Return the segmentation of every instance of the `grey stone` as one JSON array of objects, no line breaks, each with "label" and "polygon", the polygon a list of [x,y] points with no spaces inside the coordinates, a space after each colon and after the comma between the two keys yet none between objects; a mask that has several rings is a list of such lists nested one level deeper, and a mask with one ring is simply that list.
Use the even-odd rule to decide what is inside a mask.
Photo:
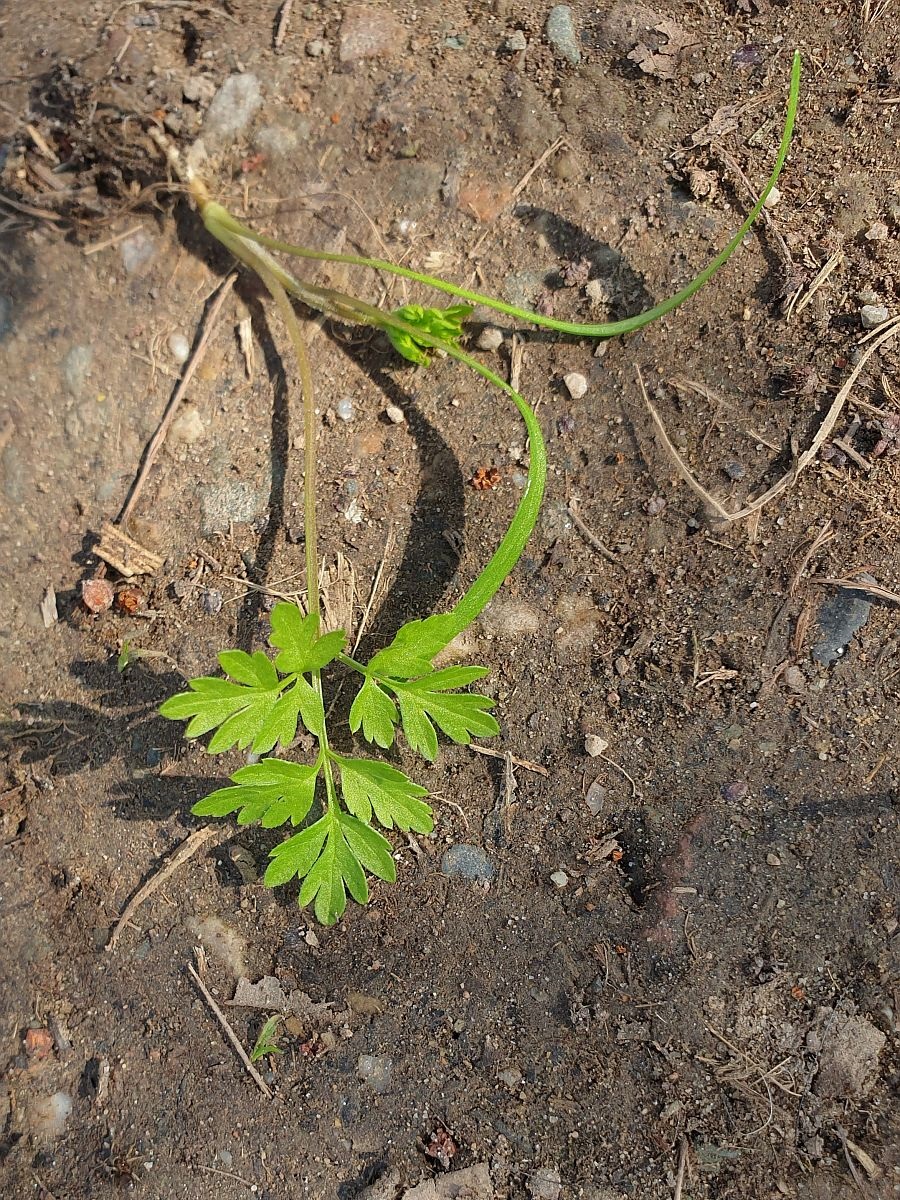
[{"label": "grey stone", "polygon": [[387,1056],[364,1054],[359,1056],[357,1067],[357,1073],[361,1081],[367,1084],[378,1095],[384,1094],[389,1090],[392,1077],[392,1060]]},{"label": "grey stone", "polygon": [[217,91],[209,107],[204,124],[204,139],[208,147],[221,148],[235,140],[250,124],[263,102],[260,81],[254,74],[247,73],[230,75]]},{"label": "grey stone", "polygon": [[345,9],[340,33],[339,56],[341,62],[346,63],[365,58],[388,56],[402,51],[406,41],[405,29],[399,19],[390,11],[363,4],[349,4]]},{"label": "grey stone", "polygon": [[10,444],[5,447],[1,460],[3,471],[3,490],[6,497],[14,506],[24,502],[27,473],[26,466],[15,444]]},{"label": "grey stone", "polygon": [[[873,604],[864,593],[842,588],[824,603],[819,614],[819,627],[823,636],[813,649],[812,654],[814,661],[824,666],[830,666],[842,656],[854,635],[866,624]],[[866,573],[858,576],[860,582],[875,583],[875,579]]]},{"label": "grey stone", "polygon": [[862,1016],[849,1016],[842,1025],[826,1039],[819,1061],[819,1070],[813,1086],[814,1091],[819,1097],[839,1100],[857,1099],[865,1096],[873,1088],[877,1074],[879,1057],[886,1043],[885,1035]]},{"label": "grey stone", "polygon": [[12,303],[9,297],[4,295],[0,295],[0,340],[4,339],[11,333],[13,328],[12,313]]},{"label": "grey stone", "polygon": [[83,399],[87,392],[87,382],[90,374],[93,361],[93,349],[88,345],[81,344],[73,346],[64,357],[61,367],[63,382],[68,393],[77,399]]},{"label": "grey stone", "polygon": [[581,53],[576,34],[572,9],[567,5],[556,5],[550,11],[546,24],[546,35],[548,41],[558,53],[571,63],[577,65],[581,60]]},{"label": "grey stone", "polygon": [[452,845],[444,854],[441,861],[441,871],[446,877],[467,879],[476,882],[491,882],[496,874],[496,870],[485,851],[480,847],[473,845],[460,843]]},{"label": "grey stone", "polygon": [[265,497],[260,490],[241,480],[231,480],[224,483],[213,484],[202,489],[203,525],[204,534],[227,531],[231,523],[247,523],[253,521],[265,508]]},{"label": "grey stone", "polygon": [[187,102],[206,105],[210,103],[216,92],[215,82],[210,77],[199,75],[190,77],[183,85],[182,90],[183,97]]},{"label": "grey stone", "polygon": [[535,1170],[528,1179],[526,1185],[529,1193],[534,1200],[558,1200],[561,1192],[561,1177],[559,1171],[551,1167],[540,1167]]},{"label": "grey stone", "polygon": [[157,252],[157,246],[155,240],[142,229],[134,233],[120,244],[120,251],[124,268],[127,274],[132,275],[139,274],[148,267],[155,257]]},{"label": "grey stone", "polygon": [[516,53],[526,51],[528,43],[526,36],[522,30],[516,30],[508,36],[505,41],[504,46],[507,51],[511,53]]},{"label": "grey stone", "polygon": [[276,114],[275,119],[256,133],[253,140],[255,146],[273,161],[284,160],[296,155],[308,141],[311,126],[309,120],[295,112],[283,111]]},{"label": "grey stone", "polygon": [[873,304],[864,304],[860,310],[860,317],[863,328],[869,330],[876,328],[888,319],[889,311],[885,305]]}]

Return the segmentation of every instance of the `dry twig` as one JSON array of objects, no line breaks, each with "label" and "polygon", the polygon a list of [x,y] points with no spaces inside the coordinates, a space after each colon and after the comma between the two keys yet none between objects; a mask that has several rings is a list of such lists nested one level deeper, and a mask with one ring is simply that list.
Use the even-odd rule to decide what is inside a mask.
[{"label": "dry twig", "polygon": [[272,1099],[273,1093],[254,1066],[225,1016],[194,967],[192,963],[188,962],[187,969],[199,988],[204,998],[232,1044],[243,1064],[253,1080],[268,1099]]},{"label": "dry twig", "polygon": [[123,911],[107,943],[107,950],[113,950],[122,932],[138,908],[182,865],[215,834],[222,836],[222,827],[207,825],[193,832],[182,842],[172,858],[136,892]]},{"label": "dry twig", "polygon": [[[746,518],[760,510],[794,484],[803,470],[816,458],[821,448],[832,433],[856,381],[872,355],[900,331],[900,316],[894,316],[860,341],[860,345],[870,342],[846,381],[837,394],[808,448],[797,456],[790,470],[760,496],[737,512],[730,513],[700,484],[680,457],[669,439],[661,420],[649,399],[639,369],[638,375],[644,399],[665,446],[683,479],[696,494],[704,499],[722,520],[731,522]],[[875,340],[869,341],[876,334]]]},{"label": "dry twig", "polygon": [[469,743],[469,749],[485,756],[510,761],[513,765],[548,778],[550,773],[547,769],[540,765],[508,754],[508,752],[503,752],[474,743]]},{"label": "dry twig", "polygon": [[192,355],[185,367],[181,380],[174,391],[156,431],[148,445],[141,466],[125,504],[116,523],[124,524],[131,514],[141,493],[150,469],[155,461],[188,386],[205,354],[212,333],[223,305],[231,291],[237,277],[236,273],[232,273],[222,283],[209,309],[200,338]]}]

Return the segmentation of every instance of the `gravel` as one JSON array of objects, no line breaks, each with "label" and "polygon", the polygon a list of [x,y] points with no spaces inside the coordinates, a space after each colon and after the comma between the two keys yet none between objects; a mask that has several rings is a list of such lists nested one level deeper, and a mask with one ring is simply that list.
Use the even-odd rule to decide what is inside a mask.
[{"label": "gravel", "polygon": [[572,399],[578,400],[584,397],[588,389],[588,382],[585,376],[577,372],[570,372],[564,376],[563,382]]}]

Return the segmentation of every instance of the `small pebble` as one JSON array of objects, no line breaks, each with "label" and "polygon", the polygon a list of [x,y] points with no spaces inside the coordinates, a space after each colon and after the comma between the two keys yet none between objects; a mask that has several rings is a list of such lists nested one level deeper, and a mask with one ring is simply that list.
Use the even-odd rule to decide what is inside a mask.
[{"label": "small pebble", "polygon": [[801,669],[797,665],[792,665],[786,669],[783,676],[785,684],[791,692],[800,693],[805,692],[806,684],[805,677]]},{"label": "small pebble", "polygon": [[223,606],[223,596],[220,590],[209,588],[202,594],[200,603],[202,611],[207,615],[213,616],[219,613]]},{"label": "small pebble", "polygon": [[577,372],[570,372],[564,376],[563,381],[572,399],[577,400],[583,398],[587,391],[588,387],[588,383],[585,376]]},{"label": "small pebble", "polygon": [[526,51],[528,43],[526,36],[522,30],[516,30],[505,39],[504,48],[511,53],[516,53]]},{"label": "small pebble", "polygon": [[461,878],[477,882],[491,882],[497,872],[483,848],[473,845],[460,843],[452,846],[444,853],[441,862],[441,873],[450,878]]},{"label": "small pebble", "polygon": [[209,107],[204,124],[204,142],[219,149],[236,139],[252,121],[263,102],[260,80],[252,73],[230,75],[217,91]]},{"label": "small pebble", "polygon": [[83,605],[92,613],[97,614],[107,611],[112,605],[114,598],[114,591],[108,580],[102,578],[82,580],[81,589],[81,597]]},{"label": "small pebble", "polygon": [[870,304],[864,304],[860,310],[860,317],[863,328],[869,330],[876,328],[888,319],[889,313],[886,305]]},{"label": "small pebble", "polygon": [[476,341],[477,348],[487,351],[497,351],[503,342],[503,336],[502,331],[494,327],[486,326],[479,335]]},{"label": "small pebble", "polygon": [[389,404],[385,410],[385,415],[392,424],[399,425],[405,423],[405,415],[402,409],[398,405]]},{"label": "small pebble", "polygon": [[358,1057],[357,1072],[359,1079],[368,1085],[372,1091],[379,1095],[384,1094],[389,1090],[392,1076],[392,1060],[386,1056],[363,1054]]},{"label": "small pebble", "polygon": [[185,445],[192,445],[202,437],[205,431],[203,422],[197,409],[192,406],[186,406],[173,422],[169,431],[169,439],[174,443],[181,443]]},{"label": "small pebble", "polygon": [[769,866],[776,867],[780,867],[782,864],[780,857],[776,854],[772,852],[766,854],[766,862]]},{"label": "small pebble", "polygon": [[889,231],[886,223],[878,221],[872,225],[865,234],[865,239],[869,241],[883,241],[887,239]]},{"label": "small pebble", "polygon": [[156,242],[146,231],[140,229],[120,243],[120,253],[125,271],[130,275],[137,274],[150,264],[157,252]]},{"label": "small pebble", "polygon": [[724,471],[727,477],[733,481],[738,481],[742,479],[746,476],[746,469],[742,464],[736,461],[730,461],[724,465]]},{"label": "small pebble", "polygon": [[585,799],[590,812],[594,816],[599,816],[603,811],[606,805],[607,795],[607,789],[596,780],[589,787]]},{"label": "small pebble", "polygon": [[609,742],[596,734],[590,733],[585,736],[584,744],[585,752],[591,757],[595,757],[604,755],[609,746]]},{"label": "small pebble", "polygon": [[168,337],[168,347],[169,351],[176,363],[181,364],[186,362],[190,353],[190,343],[183,333],[175,332]]},{"label": "small pebble", "polygon": [[192,76],[183,84],[182,91],[183,99],[190,103],[201,104],[208,104],[212,99],[216,90],[215,82],[207,76]]},{"label": "small pebble", "polygon": [[550,880],[557,888],[562,889],[568,885],[569,881],[568,875],[563,870],[557,870],[550,875]]},{"label": "small pebble", "polygon": [[551,10],[548,16],[545,29],[548,42],[563,57],[576,66],[581,60],[581,53],[576,34],[573,15],[571,7],[567,5],[556,5]]},{"label": "small pebble", "polygon": [[306,43],[305,52],[309,57],[316,58],[324,56],[328,50],[328,43],[321,39],[314,39]]},{"label": "small pebble", "polygon": [[782,193],[780,189],[775,186],[773,186],[765,200],[765,207],[770,208],[776,206],[780,201],[782,197]]},{"label": "small pebble", "polygon": [[348,422],[353,419],[354,413],[354,407],[352,399],[348,397],[344,397],[337,401],[335,409],[337,417],[344,422]]}]

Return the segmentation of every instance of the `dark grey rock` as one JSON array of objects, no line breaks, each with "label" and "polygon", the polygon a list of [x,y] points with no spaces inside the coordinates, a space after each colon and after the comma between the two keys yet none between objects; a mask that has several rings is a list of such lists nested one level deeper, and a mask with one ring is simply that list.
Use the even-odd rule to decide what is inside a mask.
[{"label": "dark grey rock", "polygon": [[546,33],[547,39],[556,52],[576,66],[581,62],[581,53],[576,34],[572,8],[567,5],[556,5],[550,11],[546,25]]},{"label": "dark grey rock", "polygon": [[[823,637],[812,650],[813,660],[823,666],[830,666],[842,656],[854,635],[866,624],[873,604],[864,593],[842,588],[822,605],[819,615],[819,627]],[[864,574],[858,577],[860,582],[871,583],[876,582],[871,576]]]},{"label": "dark grey rock", "polygon": [[441,861],[441,872],[446,876],[452,878],[461,878],[477,882],[491,882],[496,874],[496,870],[485,851],[480,847],[462,843],[451,846],[444,854]]},{"label": "dark grey rock", "polygon": [[247,523],[253,521],[265,508],[265,496],[260,490],[241,480],[231,480],[224,483],[213,484],[202,489],[203,525],[204,534],[227,531],[231,523]]}]

